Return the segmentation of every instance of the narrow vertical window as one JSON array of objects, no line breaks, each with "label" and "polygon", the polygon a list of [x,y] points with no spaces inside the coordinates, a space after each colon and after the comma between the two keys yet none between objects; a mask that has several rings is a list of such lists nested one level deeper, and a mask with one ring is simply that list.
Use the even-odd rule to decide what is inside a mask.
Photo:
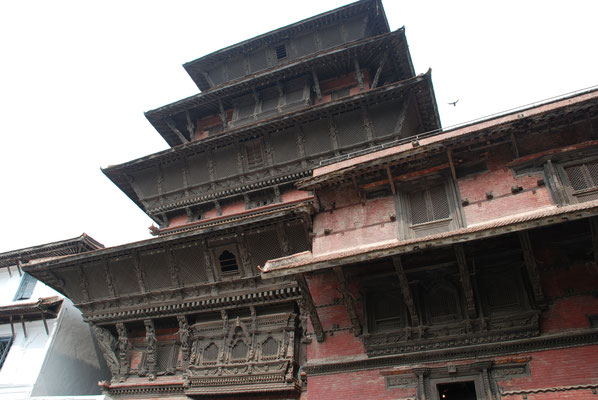
[{"label": "narrow vertical window", "polygon": [[259,168],[263,166],[264,162],[262,147],[260,140],[254,140],[245,144],[244,148],[245,152],[247,168],[251,170]]},{"label": "narrow vertical window", "polygon": [[276,56],[277,60],[279,60],[287,57],[287,52],[286,47],[283,43],[282,45],[276,46],[275,49]]}]

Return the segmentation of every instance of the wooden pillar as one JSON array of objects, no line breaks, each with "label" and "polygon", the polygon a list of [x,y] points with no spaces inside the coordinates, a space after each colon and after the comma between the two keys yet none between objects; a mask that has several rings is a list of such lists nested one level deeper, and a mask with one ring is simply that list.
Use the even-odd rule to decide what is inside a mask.
[{"label": "wooden pillar", "polygon": [[420,326],[420,320],[413,298],[404,269],[402,263],[402,259],[400,255],[396,255],[392,257],[393,262],[399,281],[399,283],[404,301],[407,306],[410,315],[412,326]]},{"label": "wooden pillar", "polygon": [[302,296],[306,306],[309,311],[310,317],[312,324],[318,342],[323,342],[325,337],[324,333],[319,317],[317,313],[316,307],[310,292],[309,287],[305,278],[304,274],[296,274],[295,277],[299,287],[301,290]]},{"label": "wooden pillar", "polygon": [[342,267],[338,266],[333,268],[335,274],[338,281],[343,303],[348,314],[352,325],[352,331],[355,336],[359,336],[362,331],[362,326],[360,321],[357,315],[357,312],[354,300],[352,294],[350,293]]}]

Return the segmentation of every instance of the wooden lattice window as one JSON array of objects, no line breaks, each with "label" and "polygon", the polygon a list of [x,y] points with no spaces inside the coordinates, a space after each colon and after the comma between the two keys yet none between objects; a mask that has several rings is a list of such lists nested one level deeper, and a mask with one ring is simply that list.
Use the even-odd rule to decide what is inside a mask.
[{"label": "wooden lattice window", "polygon": [[218,357],[218,350],[219,352],[217,345],[213,343],[212,343],[206,347],[203,352],[203,360],[207,362],[213,362],[217,361]]},{"label": "wooden lattice window", "polygon": [[527,302],[520,271],[512,267],[485,273],[481,272],[479,277],[481,298],[489,315],[498,314],[507,314],[528,309],[529,305]]},{"label": "wooden lattice window", "polygon": [[0,369],[1,369],[4,362],[9,351],[10,347],[12,343],[12,337],[2,337],[4,338],[0,338]]},{"label": "wooden lattice window", "polygon": [[268,357],[271,356],[276,356],[278,353],[278,349],[279,345],[277,341],[271,337],[269,337],[262,345],[262,356]]},{"label": "wooden lattice window", "polygon": [[369,330],[372,332],[383,331],[396,329],[405,326],[405,321],[404,314],[402,311],[402,303],[399,297],[400,293],[384,292],[380,292],[376,293],[370,293],[367,298],[368,316]]},{"label": "wooden lattice window", "polygon": [[19,287],[15,296],[13,300],[15,301],[20,300],[30,299],[31,297],[37,281],[37,279],[30,275],[25,273],[22,278]]},{"label": "wooden lattice window", "polygon": [[235,254],[234,254],[227,250],[224,250],[218,258],[222,273],[233,273],[238,271],[238,266]]},{"label": "wooden lattice window", "polygon": [[578,201],[586,201],[598,199],[598,161],[594,161],[581,164],[567,166],[563,168],[569,182],[569,187],[567,191]]},{"label": "wooden lattice window", "polygon": [[241,360],[246,358],[247,356],[248,351],[248,347],[243,340],[238,340],[232,348],[231,351],[231,358],[235,360]]},{"label": "wooden lattice window", "polygon": [[564,168],[566,172],[574,192],[598,188],[598,162],[590,162],[592,163],[580,164]]},{"label": "wooden lattice window", "polygon": [[262,146],[260,140],[253,140],[244,144],[244,148],[247,168],[250,170],[256,169],[262,167],[264,164],[264,160]]},{"label": "wooden lattice window", "polygon": [[441,184],[436,186],[413,192],[408,195],[408,199],[410,214],[411,224],[415,225],[438,220],[446,219],[450,217],[450,208],[445,185]]},{"label": "wooden lattice window", "polygon": [[431,323],[443,323],[461,319],[461,314],[458,293],[456,289],[445,284],[434,287],[428,291],[425,300],[428,312],[428,315]]}]

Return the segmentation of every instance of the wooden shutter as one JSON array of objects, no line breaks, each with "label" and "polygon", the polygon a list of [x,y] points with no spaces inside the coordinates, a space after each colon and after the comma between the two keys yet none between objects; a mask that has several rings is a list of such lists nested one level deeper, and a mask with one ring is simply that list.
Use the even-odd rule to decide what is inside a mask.
[{"label": "wooden shutter", "polygon": [[22,279],[19,287],[15,296],[14,300],[23,300],[31,298],[35,285],[37,281],[34,277],[26,273],[25,272]]}]

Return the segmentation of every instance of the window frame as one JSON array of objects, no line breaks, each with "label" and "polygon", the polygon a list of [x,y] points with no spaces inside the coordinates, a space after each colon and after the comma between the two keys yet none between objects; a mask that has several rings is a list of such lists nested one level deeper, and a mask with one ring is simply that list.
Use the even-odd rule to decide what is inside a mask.
[{"label": "window frame", "polygon": [[[465,225],[463,214],[461,210],[461,205],[458,200],[456,186],[451,176],[438,175],[437,176],[415,182],[406,183],[402,185],[398,185],[396,205],[397,209],[397,215],[401,216],[399,223],[400,240],[419,238],[438,233],[451,231],[461,228]],[[429,193],[429,190],[443,184],[447,201],[449,217],[415,224],[412,223],[412,208],[410,202],[410,196],[414,193],[422,191]],[[432,204],[426,204],[426,209],[432,208]]]},{"label": "window frame", "polygon": [[[397,331],[409,326],[406,304],[405,306],[400,289],[398,288],[386,286],[387,287],[378,287],[380,286],[366,288],[363,297],[365,301],[363,305],[365,325],[364,327],[365,333],[370,334],[384,334],[382,333]],[[388,326],[384,328],[377,327],[375,320],[375,314],[374,310],[375,306],[373,299],[375,297],[389,296],[389,295],[397,298],[398,315],[399,323],[395,326]]]},{"label": "window frame", "polygon": [[1,370],[12,345],[13,341],[13,337],[11,336],[7,336],[9,337],[0,337],[0,348],[3,344],[4,346],[0,351],[0,370]]},{"label": "window frame", "polygon": [[[38,280],[34,277],[25,272],[22,277],[18,288],[13,299],[13,301],[27,300],[31,298],[35,289]],[[28,293],[29,290],[29,295],[25,294]]]},{"label": "window frame", "polygon": [[[568,202],[573,203],[581,203],[587,201],[596,200],[598,197],[598,182],[594,182],[588,170],[587,164],[598,164],[598,158],[596,156],[584,158],[586,159],[557,163],[558,178],[561,182]],[[575,190],[567,172],[568,168],[576,167],[577,166],[581,166],[584,179],[587,183],[591,183],[595,185],[585,189]]]}]

